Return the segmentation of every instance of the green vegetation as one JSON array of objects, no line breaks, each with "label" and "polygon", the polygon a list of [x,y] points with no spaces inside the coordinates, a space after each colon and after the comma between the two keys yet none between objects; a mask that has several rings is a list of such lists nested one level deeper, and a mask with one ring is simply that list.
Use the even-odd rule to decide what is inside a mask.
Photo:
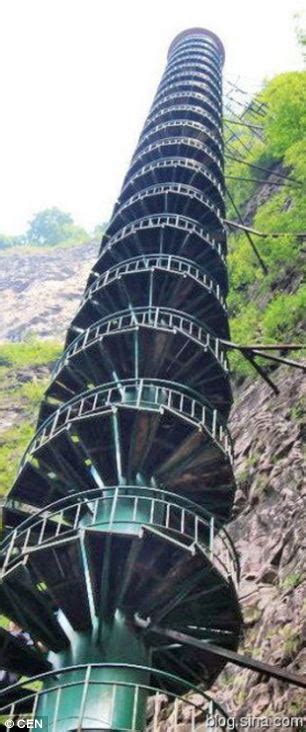
[{"label": "green vegetation", "polygon": [[23,453],[34,433],[38,409],[41,399],[49,381],[49,376],[48,372],[60,354],[62,348],[60,344],[54,341],[41,341],[30,339],[21,343],[3,343],[0,347],[0,399],[4,417],[8,416],[9,426],[0,432],[0,495],[5,494],[15,478],[19,463]]},{"label": "green vegetation", "polygon": [[17,469],[23,453],[34,433],[34,425],[29,421],[25,421],[24,416],[22,421],[13,427],[2,432],[0,436],[0,470],[1,494],[4,495],[11,486],[16,475]]},{"label": "green vegetation", "polygon": [[301,397],[296,400],[296,402],[290,411],[290,418],[295,422],[299,424],[299,423],[304,421],[306,416],[306,396],[302,395]]},{"label": "green vegetation", "polygon": [[[263,232],[282,233],[281,237],[253,238],[268,269],[267,276],[263,271],[243,232],[229,236],[229,255],[228,260],[231,286],[228,304],[231,320],[232,339],[238,343],[302,341],[305,323],[306,287],[302,282],[305,265],[305,252],[303,248],[303,239],[295,234],[306,231],[305,189],[306,183],[306,72],[291,72],[280,75],[267,84],[260,94],[260,101],[267,105],[265,117],[258,117],[258,121],[263,124],[262,140],[246,127],[239,133],[243,142],[250,150],[246,153],[237,139],[231,141],[232,154],[264,168],[288,174],[292,180],[272,179],[282,184],[269,189],[273,192],[260,199],[261,184],[251,181],[238,181],[229,177],[228,186],[232,197],[245,216],[247,204],[253,196],[252,227]],[[270,177],[265,173],[249,168],[229,158],[226,171],[228,176],[263,179]],[[242,375],[255,374],[250,364],[237,352],[231,355],[231,369]],[[227,217],[235,219],[237,215],[230,204]],[[248,115],[244,115],[244,121],[248,121]]]},{"label": "green vegetation", "polygon": [[259,621],[262,616],[263,612],[256,606],[258,605],[254,605],[252,606],[247,606],[244,610],[244,621],[245,627],[252,627]]},{"label": "green vegetation", "polygon": [[300,585],[303,579],[303,574],[299,572],[294,572],[289,574],[282,580],[281,584],[281,588],[284,590],[290,590]]},{"label": "green vegetation", "polygon": [[70,214],[60,211],[58,208],[54,207],[37,213],[29,223],[29,228],[26,236],[28,241],[35,245],[42,246],[53,246],[71,239],[79,241],[83,240],[88,236],[85,230],[75,225]]},{"label": "green vegetation", "polygon": [[19,236],[9,236],[0,234],[0,254],[9,253],[12,249],[17,247],[21,254],[25,253],[35,247],[35,251],[39,249],[53,248],[54,246],[69,247],[82,244],[87,241],[92,236],[96,239],[100,239],[105,228],[105,224],[100,224],[96,226],[92,235],[88,233],[85,229],[75,224],[71,215],[55,207],[39,211],[29,223],[29,227],[25,233]]},{"label": "green vegetation", "polygon": [[0,348],[0,366],[19,367],[24,367],[43,366],[57,359],[61,352],[62,348],[61,344],[56,341],[50,340],[40,340],[29,338],[24,341],[16,343],[1,343]]},{"label": "green vegetation", "polygon": [[294,628],[291,623],[286,623],[283,627],[279,629],[279,635],[282,640],[283,644],[283,649],[286,655],[293,657],[297,652],[303,643],[300,632],[299,628]]}]

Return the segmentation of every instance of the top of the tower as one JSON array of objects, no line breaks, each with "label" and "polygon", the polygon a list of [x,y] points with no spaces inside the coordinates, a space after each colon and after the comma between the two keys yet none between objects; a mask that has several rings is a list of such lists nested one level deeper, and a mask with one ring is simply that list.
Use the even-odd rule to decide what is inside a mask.
[{"label": "top of the tower", "polygon": [[170,55],[176,45],[180,41],[185,37],[197,37],[201,36],[204,38],[209,38],[213,40],[219,53],[221,57],[222,63],[224,63],[225,53],[224,47],[221,41],[217,35],[211,31],[204,28],[196,27],[194,28],[186,29],[178,34],[174,39],[169,47],[168,56]]}]

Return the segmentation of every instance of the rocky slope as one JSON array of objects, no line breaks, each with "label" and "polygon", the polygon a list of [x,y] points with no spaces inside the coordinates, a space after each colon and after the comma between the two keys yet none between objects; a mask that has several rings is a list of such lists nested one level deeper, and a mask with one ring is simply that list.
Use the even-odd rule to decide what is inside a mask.
[{"label": "rocky slope", "polygon": [[87,275],[96,257],[99,245],[97,241],[91,241],[85,244],[68,248],[49,248],[45,251],[27,248],[26,252],[17,249],[1,256],[0,281],[1,302],[0,341],[6,340],[19,341],[31,333],[40,338],[53,337],[63,338],[68,325],[72,318],[84,289]]},{"label": "rocky slope", "polygon": [[[306,592],[304,530],[306,507],[306,490],[304,470],[306,423],[306,388],[302,373],[282,367],[272,374],[281,391],[277,398],[264,382],[248,379],[238,388],[231,420],[231,427],[236,447],[236,471],[238,486],[234,517],[228,529],[241,555],[241,577],[240,594],[245,620],[245,633],[240,650],[268,662],[306,673]],[[43,338],[62,337],[83,290],[88,271],[96,255],[97,243],[70,249],[56,250],[51,254],[7,255],[1,258],[2,298],[3,305],[1,339],[19,340],[28,332]],[[302,690],[228,665],[212,691],[233,715],[300,715],[304,712]],[[3,397],[3,410],[0,414],[0,436],[24,418],[23,408],[15,404],[13,393],[9,402]],[[45,381],[50,369],[40,366],[17,370],[14,377],[20,382]],[[161,716],[160,730],[171,730],[171,708],[165,707]],[[184,710],[182,710],[181,732],[184,732]]]},{"label": "rocky slope", "polygon": [[[306,387],[303,372],[281,368],[273,376],[281,392],[276,398],[264,382],[249,383],[239,390],[232,414],[232,432],[235,442],[237,490],[234,519],[228,528],[240,554],[241,568],[240,594],[245,624],[245,636],[241,646],[242,651],[272,664],[293,669],[298,673],[306,673],[306,602],[305,541],[306,497],[305,464],[306,413]],[[305,697],[301,689],[273,680],[269,681],[262,675],[228,666],[218,682],[218,695],[229,709],[237,715],[272,716],[277,713],[285,716],[305,713]]]}]

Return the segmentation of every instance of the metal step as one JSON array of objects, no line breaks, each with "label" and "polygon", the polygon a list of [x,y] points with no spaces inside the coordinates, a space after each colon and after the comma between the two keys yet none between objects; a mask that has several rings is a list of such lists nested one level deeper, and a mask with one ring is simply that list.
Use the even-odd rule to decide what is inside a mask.
[{"label": "metal step", "polygon": [[[165,531],[144,526],[139,537],[108,533],[104,535],[94,530],[87,531],[85,542],[96,610],[102,628],[105,620],[113,616],[118,607],[132,620],[137,615],[144,619],[148,617],[154,622],[164,622],[174,628],[185,629],[197,627],[197,637],[213,640],[231,648],[237,647],[242,619],[235,590],[217,571],[199,548],[182,543]],[[217,659],[208,653],[200,656],[192,649],[174,644],[173,648],[163,639],[151,633],[149,628],[145,635],[148,645],[154,648],[153,656],[155,666],[173,673],[179,673],[192,682],[211,684],[225,664],[222,659]]]},{"label": "metal step", "polygon": [[[129,378],[157,378],[184,383],[188,387],[197,391],[199,398],[205,398],[226,417],[232,401],[228,375],[215,356],[213,351],[204,347],[203,343],[197,342],[176,328],[168,326],[169,315],[163,328],[161,315],[159,325],[154,328],[152,314],[152,328],[141,324],[143,315],[135,312],[135,324],[133,330],[124,330],[124,321],[121,329],[94,341],[91,334],[98,330],[98,323],[87,331],[87,345],[82,347],[84,336],[80,337],[80,350],[62,357],[62,365],[46,393],[40,414],[39,425],[45,414],[50,414],[63,403],[77,394],[88,389],[89,379],[86,369],[86,359],[91,361],[91,367],[94,372],[92,383],[95,386],[113,381],[115,376],[118,381]],[[73,376],[75,370],[79,374],[77,382]],[[99,322],[102,333],[104,320]],[[129,317],[132,323],[132,313]],[[84,374],[83,381],[80,375]]]},{"label": "metal step", "polygon": [[[222,521],[228,517],[231,509],[235,484],[226,441],[223,447],[206,432],[205,424],[211,424],[211,412],[204,412],[201,403],[194,402],[189,395],[174,389],[171,393],[164,382],[130,382],[99,391],[93,390],[62,410],[59,432],[50,424],[41,446],[37,443],[34,468],[27,462],[9,496],[29,501],[33,495],[33,502],[45,505],[57,499],[103,485],[115,485],[123,479],[135,482],[140,472],[148,485],[152,479],[174,491],[192,498],[196,496],[198,503]],[[42,484],[48,490],[28,495],[29,479],[33,471],[42,476]],[[59,416],[55,413],[54,421],[58,422]]]},{"label": "metal step", "polygon": [[[141,254],[147,254],[162,253],[186,257],[196,264],[202,265],[209,275],[213,277],[220,286],[223,293],[227,294],[228,284],[228,279],[223,255],[226,249],[226,245],[223,241],[219,248],[215,235],[210,239],[206,229],[199,226],[196,221],[186,216],[171,216],[164,212],[154,216],[144,217],[135,221],[128,227],[124,227],[111,239],[106,238],[102,245],[99,258],[95,264],[94,269],[89,276],[87,287],[94,283],[98,274],[103,272],[120,262]],[[221,237],[224,241],[224,235],[221,230]]]},{"label": "metal step", "polygon": [[69,641],[57,620],[56,615],[57,608],[52,605],[44,588],[38,588],[33,584],[29,572],[22,562],[2,576],[0,587],[0,607],[3,614],[14,621],[24,630],[30,633],[33,640],[41,641],[48,648],[56,652],[60,651],[69,646]]},{"label": "metal step", "polygon": [[148,257],[148,266],[146,271],[139,270],[118,274],[119,279],[110,279],[107,283],[102,280],[100,289],[87,294],[72,324],[86,330],[91,323],[101,318],[132,307],[157,306],[167,307],[182,311],[192,315],[196,313],[199,320],[203,322],[210,331],[222,338],[229,338],[229,332],[226,314],[224,309],[215,296],[211,292],[190,276],[181,274],[175,271],[157,268],[153,270]]},{"label": "metal step", "polygon": [[91,629],[91,618],[88,595],[88,589],[86,581],[86,574],[80,540],[77,536],[76,538],[55,540],[49,544],[31,549],[25,563],[36,586],[44,584],[55,606],[63,611],[75,631],[85,631]]}]

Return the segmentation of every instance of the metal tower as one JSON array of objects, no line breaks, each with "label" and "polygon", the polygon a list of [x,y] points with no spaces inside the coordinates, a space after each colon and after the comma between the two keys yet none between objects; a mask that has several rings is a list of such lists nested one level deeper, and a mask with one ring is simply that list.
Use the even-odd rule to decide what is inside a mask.
[{"label": "metal tower", "polygon": [[[232,465],[232,443],[226,426],[232,399],[224,340],[229,336],[225,299],[227,291],[226,242],[223,224],[224,206],[221,75],[224,53],[220,40],[210,31],[196,28],[180,33],[171,44],[167,64],[111,218],[79,308],[68,331],[65,350],[54,371],[40,411],[37,433],[27,449],[5,509],[6,536],[2,544],[3,563],[0,590],[0,612],[29,632],[36,645],[31,648],[1,630],[2,657],[7,668],[41,682],[33,689],[21,681],[1,692],[0,714],[32,713],[47,716],[51,730],[130,730],[157,729],[163,693],[170,704],[169,730],[175,730],[179,719],[179,698],[195,687],[209,688],[227,661],[210,653],[170,641],[150,628],[151,622],[233,650],[237,648],[242,618],[236,592],[239,570],[236,552],[223,525],[230,517],[235,488]],[[218,707],[202,690],[193,702],[189,697],[187,722],[193,730]]]}]

